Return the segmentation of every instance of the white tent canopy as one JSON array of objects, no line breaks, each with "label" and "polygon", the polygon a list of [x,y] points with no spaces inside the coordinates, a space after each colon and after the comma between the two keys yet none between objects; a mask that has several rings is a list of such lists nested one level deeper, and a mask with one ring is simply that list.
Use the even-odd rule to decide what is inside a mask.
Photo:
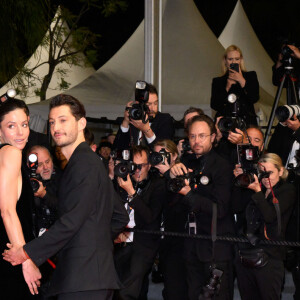
[{"label": "white tent canopy", "polygon": [[[210,103],[212,77],[220,76],[221,68],[221,61],[224,49],[215,36],[209,28],[192,0],[167,0],[163,14],[162,77],[162,112],[168,112],[177,120],[182,118],[184,110],[191,106],[201,107],[207,114],[211,114]],[[144,78],[144,22],[142,22],[135,32],[117,53],[103,66],[80,84],[66,91],[84,103],[88,117],[115,119],[123,114],[126,103],[133,98],[135,81]],[[48,114],[48,100],[30,106],[31,115],[39,114],[46,119]],[[261,101],[269,104],[273,98],[261,88]]]},{"label": "white tent canopy", "polygon": [[[66,71],[66,75],[63,76],[65,81],[67,81],[70,85],[71,88],[78,84],[91,75],[96,71],[91,65],[85,66],[77,66],[73,65],[71,66],[65,62],[63,62],[57,66],[57,67]],[[32,68],[43,62],[47,61],[49,56],[48,51],[44,46],[40,45],[35,52],[30,58],[24,66],[28,68]],[[48,99],[60,93],[60,90],[56,89],[58,85],[61,81],[61,75],[55,71],[53,75],[46,95]],[[34,80],[34,86],[29,89],[28,96],[24,99],[18,95],[17,98],[24,100],[28,104],[37,102],[41,101],[39,97],[35,95],[34,91],[36,88],[42,86],[38,80]],[[48,72],[48,64],[44,64],[36,70],[36,72],[40,78],[44,77]],[[12,85],[15,81],[15,77],[0,89],[0,95],[4,94]],[[51,29],[55,24],[56,20],[59,14],[59,8],[51,24]],[[83,53],[79,53],[80,61],[84,61],[85,58]],[[67,32],[69,30],[66,23],[64,21],[63,26]],[[48,38],[49,34],[49,30],[45,36],[43,40]],[[71,35],[70,40],[73,39]]]}]

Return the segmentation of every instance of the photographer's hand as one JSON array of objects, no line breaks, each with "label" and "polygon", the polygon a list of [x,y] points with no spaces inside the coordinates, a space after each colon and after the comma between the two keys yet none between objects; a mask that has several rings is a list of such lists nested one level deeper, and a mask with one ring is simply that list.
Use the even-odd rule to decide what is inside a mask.
[{"label": "photographer's hand", "polygon": [[166,158],[164,162],[165,163],[161,163],[155,166],[155,168],[157,168],[161,174],[163,174],[170,169],[170,166]]},{"label": "photographer's hand", "polygon": [[246,83],[246,81],[242,74],[241,69],[242,68],[239,68],[239,72],[234,71],[236,70],[229,69],[228,79],[233,80],[236,82],[238,82],[242,88],[244,88]]},{"label": "photographer's hand", "polygon": [[41,198],[45,198],[44,197],[46,194],[46,187],[44,187],[43,183],[41,181],[37,181],[39,182],[39,188],[34,194],[34,196]]},{"label": "photographer's hand", "polygon": [[290,119],[289,119],[285,122],[284,123],[286,126],[294,131],[298,130],[300,127],[300,122],[296,116],[297,115],[294,115],[292,120]]},{"label": "photographer's hand", "polygon": [[293,52],[293,54],[292,55],[297,58],[300,59],[300,51],[296,46],[292,45],[287,45]]},{"label": "photographer's hand", "polygon": [[256,192],[260,192],[261,190],[260,184],[258,180],[258,176],[257,178],[256,174],[253,174],[255,181],[248,186],[248,189],[250,189]]},{"label": "photographer's hand", "polygon": [[215,126],[216,128],[217,133],[216,135],[216,139],[217,143],[221,140],[222,136],[222,132],[220,130],[218,126],[220,119],[224,118],[222,117],[224,116],[220,116],[218,117],[217,117]]},{"label": "photographer's hand", "polygon": [[128,173],[127,178],[127,180],[125,181],[120,177],[117,178],[117,183],[118,181],[119,186],[125,190],[129,196],[135,194],[135,190],[134,190],[132,182],[130,177]]},{"label": "photographer's hand", "polygon": [[191,187],[189,186],[189,182],[186,178],[185,181],[185,185],[179,192],[179,194],[184,195],[185,195],[191,191]]},{"label": "photographer's hand", "polygon": [[134,101],[131,101],[127,103],[124,113],[124,118],[121,125],[122,127],[127,128],[129,127],[130,120],[129,119],[129,112],[127,108],[131,107]]},{"label": "photographer's hand", "polygon": [[235,169],[233,171],[234,176],[236,177],[241,174],[243,174],[243,169],[242,169],[240,164],[236,164],[235,167]]},{"label": "photographer's hand", "polygon": [[230,142],[233,144],[241,144],[243,141],[243,131],[239,130],[241,129],[236,128],[235,130],[236,132],[229,131],[228,140]]},{"label": "photographer's hand", "polygon": [[[184,164],[180,163],[176,164],[170,169],[170,176],[171,178],[175,178],[176,176],[183,175],[188,173],[188,170]],[[191,171],[193,170],[188,169]]]},{"label": "photographer's hand", "polygon": [[[130,123],[135,127],[141,131],[142,131],[144,135],[148,138],[149,138],[153,137],[154,133],[151,128],[148,120],[146,123],[141,122],[143,121],[141,120],[131,120]],[[146,118],[148,119],[148,115]]]}]

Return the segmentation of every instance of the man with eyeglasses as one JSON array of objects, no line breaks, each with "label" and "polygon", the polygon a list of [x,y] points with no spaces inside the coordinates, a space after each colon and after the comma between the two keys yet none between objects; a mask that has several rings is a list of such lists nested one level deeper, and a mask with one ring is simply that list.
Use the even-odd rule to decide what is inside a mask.
[{"label": "man with eyeglasses", "polygon": [[[189,234],[212,235],[212,230],[213,218],[217,218],[216,235],[229,235],[233,233],[234,229],[232,219],[230,215],[230,196],[232,175],[232,171],[228,162],[216,153],[213,146],[216,136],[216,130],[215,125],[212,119],[205,115],[193,117],[187,125],[188,137],[193,154],[183,158],[182,163],[177,164],[172,167],[170,173],[171,178],[183,175],[189,172],[193,172],[201,177],[205,176],[208,180],[194,184],[190,184],[188,180],[185,180],[185,186],[178,192],[183,195],[182,201],[189,209],[189,221],[188,225],[189,229],[193,228],[194,232]],[[186,239],[184,257],[186,265],[188,286],[188,296],[190,300],[199,300],[199,295],[203,293],[203,288],[208,282],[211,277],[211,267],[214,263],[215,267],[223,272],[219,293],[216,299],[231,299],[233,294],[232,271],[232,249],[230,244],[217,241],[213,244],[211,240],[190,239]],[[217,212],[213,214],[214,203],[216,203]]]},{"label": "man with eyeglasses", "polygon": [[[149,171],[151,166],[149,163],[149,149],[144,146],[141,145],[132,147],[133,161],[136,166],[136,170],[132,176],[127,176],[126,180],[117,176],[118,187],[116,187],[124,202],[125,207],[129,215],[130,221],[126,227],[147,230],[159,230],[160,228],[163,202],[166,196],[165,182],[163,178],[154,177],[150,176]],[[138,299],[141,291],[144,278],[151,268],[158,250],[160,237],[147,234],[132,233],[124,232],[119,235],[115,242],[115,265],[120,278],[124,286],[117,295],[116,299],[128,300],[131,299]]]}]

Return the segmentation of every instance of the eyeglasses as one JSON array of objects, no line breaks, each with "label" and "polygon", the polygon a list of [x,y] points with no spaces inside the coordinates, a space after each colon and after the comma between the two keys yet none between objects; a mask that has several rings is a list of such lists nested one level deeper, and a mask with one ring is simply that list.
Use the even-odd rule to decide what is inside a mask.
[{"label": "eyeglasses", "polygon": [[208,134],[200,133],[202,134],[195,135],[191,134],[190,136],[189,134],[189,139],[192,140],[196,140],[197,136],[200,141],[205,141],[207,137],[212,135],[213,134]]},{"label": "eyeglasses", "polygon": [[136,164],[137,169],[141,170],[143,168],[149,165],[149,163],[143,163],[141,164]]}]

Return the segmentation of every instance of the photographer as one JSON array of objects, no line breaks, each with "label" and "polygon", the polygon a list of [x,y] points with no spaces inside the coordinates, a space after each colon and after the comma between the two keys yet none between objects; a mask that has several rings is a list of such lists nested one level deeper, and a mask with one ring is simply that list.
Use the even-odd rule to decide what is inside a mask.
[{"label": "photographer", "polygon": [[280,53],[278,54],[278,58],[277,62],[273,65],[272,70],[273,75],[272,76],[272,83],[276,86],[280,86],[282,80],[285,74],[290,75],[285,82],[283,87],[287,89],[287,104],[296,104],[298,100],[294,98],[294,93],[292,93],[293,89],[291,81],[295,83],[296,92],[299,96],[300,86],[299,80],[300,72],[300,62],[295,59],[300,59],[300,52],[298,48],[293,45],[288,45],[285,41],[280,48]]},{"label": "photographer", "polygon": [[[167,113],[162,113],[158,111],[158,94],[156,89],[153,85],[146,83],[146,86],[144,90],[136,88],[136,101],[132,101],[128,102],[124,113],[124,118],[121,125],[114,142],[113,148],[118,150],[129,149],[131,146],[136,145],[143,144],[151,146],[155,140],[162,139],[173,139],[174,133],[174,127],[172,117]],[[134,104],[140,104],[143,108],[144,104],[146,107],[143,113],[144,115],[139,118],[138,117],[134,119],[130,117],[130,108]],[[139,94],[144,93],[142,97]],[[137,88],[138,86],[139,80],[137,83]]]},{"label": "photographer", "polygon": [[[127,226],[131,228],[150,230],[159,230],[161,221],[162,207],[166,194],[164,178],[154,178],[149,175],[150,166],[148,158],[149,154],[148,148],[140,145],[132,148],[133,155],[133,159],[136,169],[132,175],[127,174],[126,178],[117,177],[118,186],[117,189],[123,200],[129,215],[130,220]],[[145,275],[149,273],[151,269],[159,247],[160,239],[158,236],[146,234],[123,232],[115,241],[115,263],[117,271],[124,286],[116,296],[116,299],[138,299],[142,286]]]},{"label": "photographer", "polygon": [[223,76],[214,78],[212,82],[211,103],[211,108],[217,112],[216,117],[221,116],[229,116],[231,112],[230,104],[227,103],[227,98],[231,93],[238,94],[240,103],[242,116],[245,120],[247,125],[252,124],[257,124],[256,113],[255,115],[254,105],[259,99],[259,85],[255,71],[247,72],[245,69],[243,56],[241,51],[236,45],[230,45],[225,51],[222,63]]},{"label": "photographer", "polygon": [[284,240],[287,224],[291,215],[296,195],[296,191],[293,185],[285,182],[288,174],[287,170],[283,167],[282,162],[279,156],[273,153],[269,153],[262,156],[259,160],[259,170],[265,174],[261,180],[261,185],[256,175],[254,175],[254,181],[247,188],[255,192],[252,196],[252,200],[248,205],[246,211],[247,226],[245,229],[247,236],[252,245],[246,245],[240,246],[239,254],[237,258],[236,267],[238,283],[239,288],[242,299],[280,299],[282,286],[284,275],[284,267],[283,262],[285,255],[285,248],[281,247],[260,245],[258,240]]},{"label": "photographer", "polygon": [[[215,234],[220,235],[225,235],[232,234],[234,231],[232,219],[230,213],[230,196],[232,173],[230,166],[227,161],[223,159],[214,151],[213,146],[216,135],[216,129],[212,119],[205,115],[193,117],[187,126],[189,137],[190,145],[194,154],[189,156],[180,163],[173,166],[170,172],[171,177],[177,177],[192,172],[201,176],[200,181],[190,185],[186,179],[183,188],[178,192],[184,196],[182,201],[189,208],[189,220],[188,225],[190,232],[207,235]],[[195,239],[187,239],[185,242],[185,252],[184,256],[186,264],[189,300],[199,300],[199,295],[204,292],[207,283],[216,270],[223,273],[219,292],[217,294],[217,288],[220,277],[220,275],[215,278],[214,283],[216,283],[212,290],[216,294],[216,299],[231,299],[233,295],[232,264],[233,254],[231,245],[227,243]],[[216,232],[212,232],[212,227],[216,227]],[[201,180],[205,176],[207,182]],[[217,212],[213,213],[215,207],[215,203]],[[215,219],[217,219],[217,226],[215,226]]]},{"label": "photographer", "polygon": [[[161,242],[159,254],[159,261],[164,283],[163,296],[164,300],[187,300],[187,287],[185,267],[183,256],[184,244],[184,239],[176,237],[165,236]],[[188,209],[182,202],[182,195],[168,192],[164,201],[163,216],[163,227],[165,231],[185,233],[185,226],[187,221]],[[174,164],[179,163],[178,153],[176,145],[172,140],[161,140],[154,143],[154,152],[165,156],[165,160],[153,166],[158,169],[161,175],[168,176],[168,171]]]},{"label": "photographer", "polygon": [[46,147],[37,145],[29,148],[28,156],[31,154],[36,154],[38,158],[36,172],[38,176],[38,180],[39,186],[38,190],[34,193],[35,215],[35,224],[36,236],[39,236],[39,232],[43,231],[48,228],[54,223],[58,216],[57,215],[58,200],[57,196],[59,183],[60,183],[61,173],[59,169],[54,168],[53,161],[51,155],[49,151]]}]

